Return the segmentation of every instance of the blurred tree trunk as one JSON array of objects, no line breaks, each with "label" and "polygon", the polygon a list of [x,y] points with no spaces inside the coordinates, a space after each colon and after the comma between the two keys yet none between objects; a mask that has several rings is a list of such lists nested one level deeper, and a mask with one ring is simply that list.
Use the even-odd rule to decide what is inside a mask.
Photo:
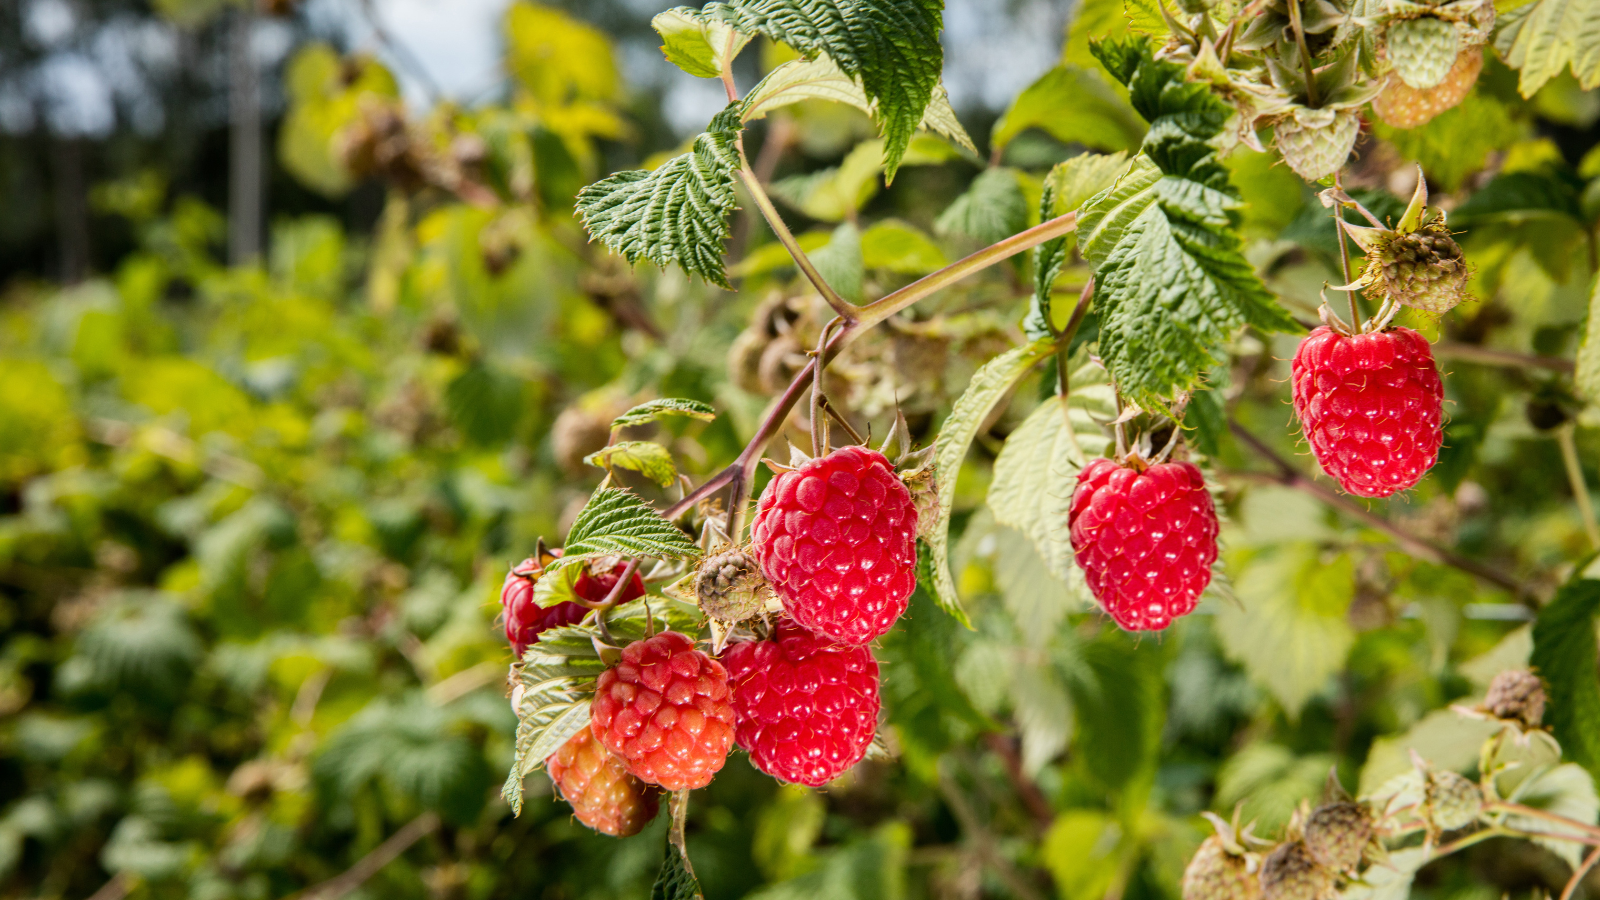
[{"label": "blurred tree trunk", "polygon": [[55,217],[60,259],[60,276],[63,283],[74,284],[87,278],[90,265],[90,241],[86,179],[84,169],[84,141],[80,136],[56,137],[51,155],[53,170]]},{"label": "blurred tree trunk", "polygon": [[230,37],[230,148],[229,257],[232,264],[244,264],[258,259],[262,251],[262,230],[264,215],[263,166],[263,140],[258,72],[250,50],[255,15],[249,4],[234,11]]}]

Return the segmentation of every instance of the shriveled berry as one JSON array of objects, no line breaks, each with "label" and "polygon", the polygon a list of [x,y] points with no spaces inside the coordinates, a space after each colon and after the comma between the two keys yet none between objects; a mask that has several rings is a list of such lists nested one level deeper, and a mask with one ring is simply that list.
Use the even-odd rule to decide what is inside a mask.
[{"label": "shriveled berry", "polygon": [[1216,560],[1218,527],[1214,504],[1199,468],[1188,462],[1155,464],[1141,470],[1106,459],[1096,459],[1080,472],[1069,515],[1070,540],[1092,593],[1114,620],[1125,630],[1162,630],[1176,618],[1192,612],[1211,577],[1211,565]]},{"label": "shriveled berry", "polygon": [[1243,854],[1231,852],[1222,837],[1214,835],[1203,841],[1186,868],[1181,882],[1182,900],[1257,900],[1261,895],[1261,885],[1256,873],[1252,870],[1249,858]]},{"label": "shriveled berry", "polygon": [[731,624],[747,620],[761,613],[774,593],[754,560],[741,549],[729,549],[707,557],[697,571],[693,582],[696,599],[701,610],[708,616],[720,622]]},{"label": "shriveled berry", "polygon": [[864,644],[886,633],[906,608],[915,584],[915,542],[918,518],[910,493],[881,453],[851,445],[777,475],[762,494],[752,528],[753,548],[762,570],[796,623],[829,638],[851,644]]},{"label": "shriveled berry", "polygon": [[1318,807],[1312,811],[1304,826],[1304,842],[1308,851],[1318,863],[1335,872],[1348,872],[1358,865],[1374,833],[1374,820],[1368,808],[1360,803],[1349,801],[1336,801]]},{"label": "shriveled berry", "polygon": [[1411,329],[1397,327],[1387,332],[1346,336],[1321,325],[1302,342],[1292,364],[1294,406],[1318,462],[1350,494],[1365,497],[1385,497],[1414,486],[1435,463],[1442,440],[1442,385],[1427,340]]},{"label": "shriveled berry", "polygon": [[591,727],[587,725],[546,760],[546,767],[559,795],[569,803],[576,818],[588,827],[608,835],[620,837],[638,834],[658,813],[658,788],[645,784],[629,772],[625,763],[594,738]]},{"label": "shriveled berry", "polygon": [[734,720],[727,673],[722,665],[697,649],[688,637],[676,632],[664,632],[624,647],[621,662],[600,675],[591,709],[591,724],[596,736],[612,752],[621,757],[634,776],[672,791],[704,787],[722,767],[733,739]]},{"label": "shriveled berry", "polygon": [[1332,874],[1315,859],[1302,840],[1285,841],[1269,853],[1263,862],[1260,877],[1262,900],[1320,900],[1331,895],[1334,882]]},{"label": "shriveled berry", "polygon": [[505,634],[519,660],[527,648],[539,640],[538,634],[548,629],[577,623],[587,611],[582,605],[563,601],[545,609],[533,602],[535,584],[543,572],[544,566],[561,554],[560,549],[544,554],[544,558],[531,557],[516,565],[507,576],[502,586],[501,597]]},{"label": "shriveled berry", "polygon": [[1456,772],[1445,770],[1428,772],[1425,795],[1428,820],[1433,827],[1443,831],[1449,831],[1465,827],[1476,821],[1482,810],[1483,794],[1479,786]]},{"label": "shriveled berry", "polygon": [[1526,727],[1537,728],[1541,723],[1546,700],[1546,696],[1542,680],[1528,669],[1513,669],[1500,672],[1491,682],[1485,700],[1485,709],[1498,718],[1517,721]]},{"label": "shriveled berry", "polygon": [[867,648],[837,644],[788,621],[782,621],[771,639],[734,644],[722,657],[730,675],[738,745],[747,751],[757,768],[787,782],[821,787],[862,759],[876,734],[880,706],[878,665]]}]

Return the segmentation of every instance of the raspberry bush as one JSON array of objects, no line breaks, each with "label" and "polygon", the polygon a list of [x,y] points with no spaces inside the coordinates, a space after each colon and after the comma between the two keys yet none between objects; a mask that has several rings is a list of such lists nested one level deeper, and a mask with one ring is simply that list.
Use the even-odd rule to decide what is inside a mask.
[{"label": "raspberry bush", "polygon": [[[271,241],[222,264],[216,186],[140,170],[71,197],[80,135],[14,136],[69,121],[16,102],[0,118],[0,182],[14,186],[0,266],[19,265],[0,310],[0,897],[440,896],[1298,898],[1600,896],[1599,526],[1588,495],[1600,455],[1598,40],[1577,0],[1078,1],[1055,64],[998,106],[997,31],[1022,6],[913,0],[734,0],[641,13],[639,3],[513,3],[505,11],[503,82],[467,101],[418,104],[431,89],[377,4],[360,4],[376,55],[318,43],[328,16],[296,3],[162,4],[152,34],[199,53],[185,80],[241,71],[286,40]],[[0,81],[21,96],[70,65],[110,64],[127,23],[94,5],[46,4],[0,23]],[[115,267],[59,288],[33,276],[12,235],[87,211]],[[152,141],[130,130],[93,159],[108,171],[223,141]],[[174,109],[173,123],[248,111],[249,78]],[[695,86],[717,94],[703,131],[668,133],[698,102]],[[249,204],[231,210],[235,251],[248,246]],[[51,146],[48,180],[14,161]],[[28,206],[41,179],[59,192],[47,210]]]}]

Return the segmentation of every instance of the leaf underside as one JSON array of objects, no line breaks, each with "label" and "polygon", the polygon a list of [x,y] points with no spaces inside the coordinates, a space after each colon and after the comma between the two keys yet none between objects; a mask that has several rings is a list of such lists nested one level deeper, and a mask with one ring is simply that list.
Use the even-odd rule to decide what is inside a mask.
[{"label": "leaf underside", "polygon": [[943,64],[941,37],[943,5],[942,0],[731,0],[707,4],[701,12],[747,34],[759,34],[788,45],[809,59],[825,53],[845,74],[859,80],[873,106],[873,116],[885,137],[885,178],[891,180],[937,88]]}]

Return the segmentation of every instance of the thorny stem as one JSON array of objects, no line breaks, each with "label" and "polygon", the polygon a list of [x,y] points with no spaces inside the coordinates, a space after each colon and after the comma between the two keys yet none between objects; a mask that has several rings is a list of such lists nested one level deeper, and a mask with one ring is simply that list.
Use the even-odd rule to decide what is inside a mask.
[{"label": "thorny stem", "polygon": [[1580,884],[1600,860],[1600,846],[1597,846],[1583,861],[1571,877],[1562,894],[1560,900],[1571,900]]},{"label": "thorny stem", "polygon": [[1268,480],[1306,493],[1387,535],[1406,552],[1434,563],[1454,567],[1511,592],[1519,598],[1532,597],[1532,589],[1511,576],[1448,549],[1409,534],[1346,497],[1306,477],[1259,439],[1245,429],[1235,420],[1229,419],[1230,429],[1239,439],[1279,469],[1277,473],[1242,472],[1233,474],[1243,477]]},{"label": "thorny stem", "polygon": [[[1349,251],[1347,243],[1348,237],[1344,228],[1343,205],[1336,201],[1333,206],[1344,284],[1349,286],[1354,281]],[[1357,290],[1351,289],[1347,291],[1350,309],[1352,325],[1356,332],[1361,332],[1362,319],[1357,300]],[[1340,190],[1340,172],[1335,172],[1335,188]]]},{"label": "thorny stem", "polygon": [[1315,77],[1314,67],[1305,36],[1299,0],[1289,0],[1288,11],[1305,74],[1307,91],[1307,107],[1316,108],[1320,106]]},{"label": "thorny stem", "polygon": [[[827,421],[823,411],[826,402],[823,391],[823,375],[825,368],[825,361],[813,367],[811,402],[811,436],[812,454],[814,458],[819,458],[827,452],[829,443]],[[834,318],[823,327],[816,351],[812,354],[815,359],[822,360],[826,354],[830,333],[841,320]]]},{"label": "thorny stem", "polygon": [[[762,186],[747,157],[741,132],[735,142],[741,165],[739,176],[758,208],[780,242],[790,254],[799,268],[833,310],[846,320],[855,320],[857,307],[843,299],[826,281],[801,248]],[[733,44],[736,34],[730,34],[721,71],[721,76],[729,102],[736,102],[739,98],[731,70]]]},{"label": "thorny stem", "polygon": [[[1585,834],[1592,838],[1600,838],[1600,827],[1543,810],[1508,801],[1495,801],[1484,804],[1484,812],[1501,812],[1548,821]],[[1564,837],[1560,835],[1542,835],[1541,836]]]},{"label": "thorny stem", "polygon": [[699,502],[735,482],[740,490],[749,483],[764,447],[782,428],[789,414],[812,380],[816,365],[832,360],[853,340],[867,329],[967,276],[1044,242],[1072,231],[1076,226],[1076,213],[1066,213],[981,250],[859,309],[859,318],[844,324],[827,343],[823,356],[810,360],[795,376],[785,391],[771,403],[755,434],[735,461],[662,513],[667,519],[677,519]]},{"label": "thorny stem", "polygon": [[1600,550],[1600,525],[1597,521],[1574,441],[1574,425],[1569,422],[1557,429],[1555,435],[1560,448],[1566,472],[1579,512],[1586,533],[1593,549]]}]

